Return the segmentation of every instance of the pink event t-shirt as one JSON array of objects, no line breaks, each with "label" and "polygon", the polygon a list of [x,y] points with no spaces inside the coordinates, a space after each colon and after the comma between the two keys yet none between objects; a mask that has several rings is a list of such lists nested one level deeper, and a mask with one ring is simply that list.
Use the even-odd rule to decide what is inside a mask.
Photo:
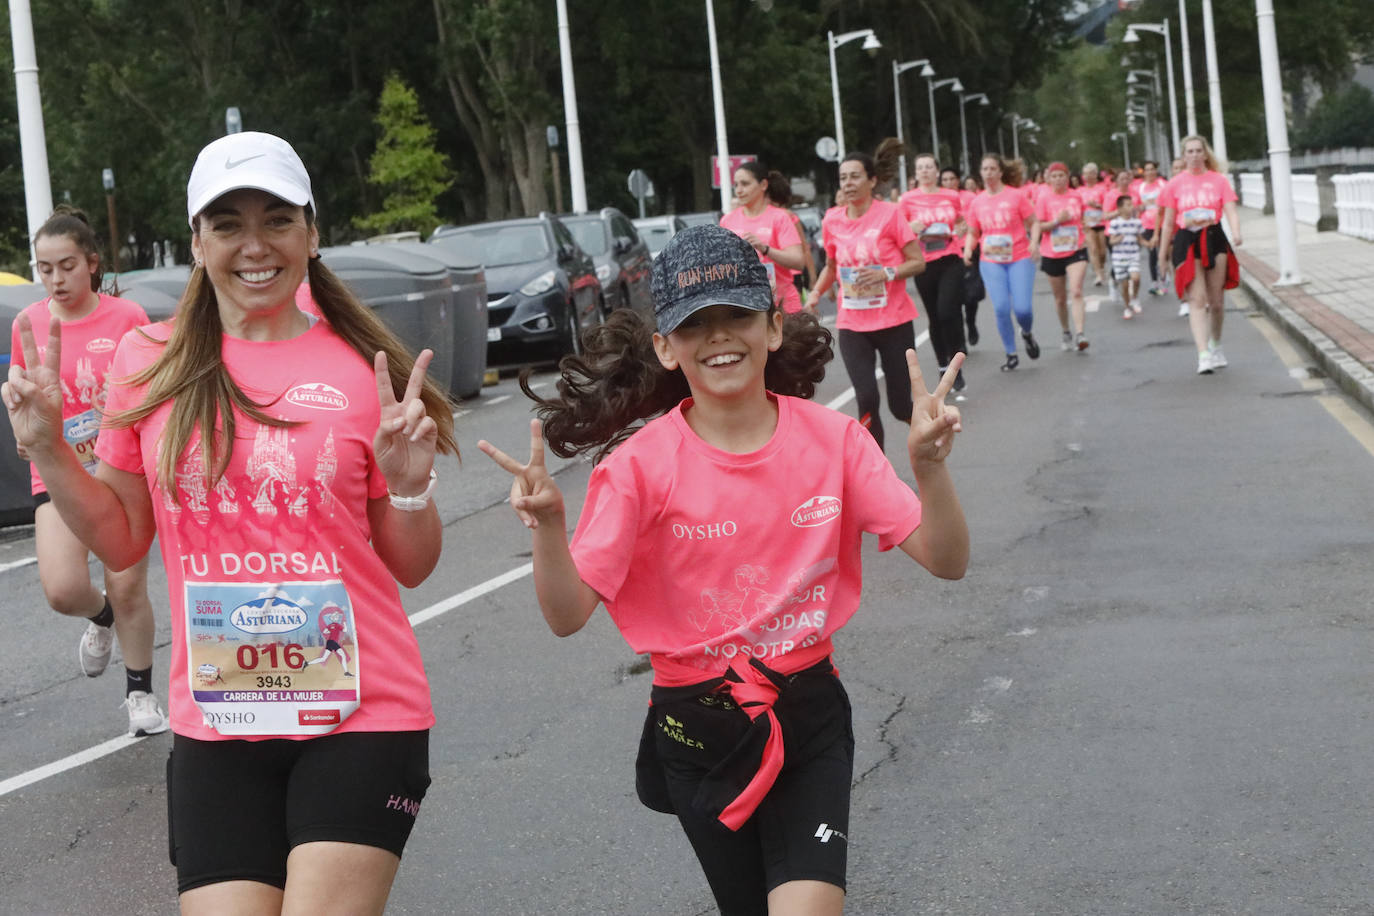
[{"label": "pink event t-shirt", "polygon": [[633,435],[592,472],[584,507],[571,547],[581,579],[601,596],[626,641],[636,653],[650,653],[656,684],[682,687],[720,675],[731,663],[755,657],[767,665],[789,672],[788,653],[821,649],[855,611],[862,593],[861,534],[876,533],[881,551],[902,543],[921,523],[921,504],[909,485],[901,481],[869,433],[852,418],[806,400],[777,395],[777,427],[765,447],[748,454],[729,454],[706,443],[692,431],[683,415],[692,408],[690,398]]},{"label": "pink event t-shirt", "polygon": [[[199,440],[194,438],[179,463],[176,502],[156,479],[158,445],[171,409],[168,402],[130,428],[102,428],[97,450],[102,462],[147,479],[167,578],[173,633],[168,695],[172,728],[178,734],[208,741],[226,737],[205,723],[192,695],[186,600],[188,591],[260,589],[296,593],[325,582],[342,582],[352,611],[353,642],[346,647],[362,703],[333,732],[425,730],[435,721],[418,644],[402,606],[396,581],[370,543],[368,500],[386,497],[387,485],[376,464],[371,445],[380,417],[374,369],[322,320],[303,335],[285,341],[257,342],[223,337],[223,362],[239,387],[274,416],[303,422],[295,427],[268,427],[238,413],[235,447],[224,477],[207,491],[202,471]],[[111,369],[112,378],[123,378],[155,361],[171,331],[166,322],[148,327],[152,341],[136,330],[123,337]],[[140,405],[144,390],[113,382],[109,389],[108,412]],[[197,619],[196,638],[214,644],[213,631]],[[306,608],[321,616],[321,632],[326,628],[328,606]],[[312,661],[323,649],[309,644],[305,656]],[[339,672],[338,660],[316,670]],[[231,626],[228,612],[218,626]]]},{"label": "pink event t-shirt", "polygon": [[986,191],[979,193],[964,215],[970,228],[980,233],[980,260],[990,263],[1009,263],[1030,257],[1030,247],[1024,221],[1034,213],[1034,208],[1026,193],[1019,189],[1006,186],[995,195]]},{"label": "pink event t-shirt", "polygon": [[[747,232],[752,232],[771,249],[784,249],[790,246],[802,244],[792,214],[770,203],[757,217],[750,217],[744,207],[737,207],[721,218],[720,225],[742,237]],[[771,258],[759,252],[759,260],[772,267],[775,299],[788,313],[801,311],[802,305],[799,294],[793,282],[796,272],[777,263]]]},{"label": "pink event t-shirt", "polygon": [[1100,181],[1090,186],[1086,184],[1075,190],[1082,202],[1084,210],[1083,222],[1084,228],[1098,228],[1105,225],[1106,193],[1108,185]]},{"label": "pink event t-shirt", "polygon": [[928,262],[944,257],[962,255],[963,238],[955,233],[955,226],[962,218],[962,201],[955,191],[938,188],[931,193],[917,188],[902,195],[898,205],[907,224],[917,220],[925,226],[919,234],[923,255]]},{"label": "pink event t-shirt", "polygon": [[1215,171],[1207,171],[1197,175],[1186,171],[1169,180],[1159,198],[1160,209],[1173,208],[1175,212],[1175,229],[1196,229],[1221,222],[1225,203],[1237,201],[1237,195],[1225,176]]},{"label": "pink event t-shirt", "polygon": [[[906,261],[905,246],[917,240],[896,204],[874,199],[868,210],[857,219],[849,218],[847,206],[827,211],[823,224],[823,242],[829,263],[839,267],[899,266]],[[899,278],[885,283],[886,303],[882,308],[845,308],[843,291],[837,277],[836,292],[840,307],[836,327],[856,331],[870,331],[893,327],[912,320],[917,316],[917,310],[906,289],[906,280]]]},{"label": "pink event t-shirt", "polygon": [[[118,342],[131,329],[148,324],[148,319],[141,306],[127,300],[101,293],[98,305],[88,316],[72,321],[63,321],[60,374],[63,403],[64,437],[89,469],[94,469],[96,439],[108,384],[109,370]],[[23,313],[29,316],[40,361],[46,351],[50,313],[46,297],[26,307]],[[12,327],[11,358],[13,364],[25,367],[17,320]],[[46,493],[46,489],[36,468],[30,465],[32,494]]]},{"label": "pink event t-shirt", "polygon": [[[1049,186],[1040,193],[1035,214],[1041,222],[1040,255],[1047,258],[1065,258],[1073,255],[1085,245],[1082,223],[1082,199],[1071,189],[1066,189],[1063,194],[1058,194]],[[1063,210],[1069,212],[1069,220],[1052,229],[1051,225]]]},{"label": "pink event t-shirt", "polygon": [[1157,209],[1160,195],[1168,182],[1162,177],[1157,177],[1154,181],[1148,183],[1142,180],[1137,180],[1133,185],[1141,209],[1140,216],[1143,227],[1147,230],[1153,230],[1157,228],[1159,214]]}]

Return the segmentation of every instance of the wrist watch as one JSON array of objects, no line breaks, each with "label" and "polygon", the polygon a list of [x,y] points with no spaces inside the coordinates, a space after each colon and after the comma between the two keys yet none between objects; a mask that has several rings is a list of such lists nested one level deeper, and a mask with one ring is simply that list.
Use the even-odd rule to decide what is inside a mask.
[{"label": "wrist watch", "polygon": [[886,277],[887,281],[891,282],[896,280],[897,276],[896,268],[889,266],[885,266],[883,270]]}]

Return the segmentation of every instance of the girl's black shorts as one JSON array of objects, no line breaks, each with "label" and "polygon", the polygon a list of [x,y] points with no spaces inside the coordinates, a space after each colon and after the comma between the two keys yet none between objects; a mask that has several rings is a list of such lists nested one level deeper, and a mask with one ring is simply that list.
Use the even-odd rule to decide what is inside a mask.
[{"label": "girl's black shorts", "polygon": [[319,841],[337,841],[377,847],[401,855],[430,782],[428,763],[428,730],[403,732],[354,732],[296,740],[283,739],[202,741],[176,734],[167,765],[169,856],[178,873],[178,893],[222,881],[251,880],[285,888],[287,856],[296,845]]},{"label": "girl's black shorts", "polygon": [[723,916],[766,915],[768,891],[790,880],[817,880],[845,888],[854,745],[851,706],[846,692],[827,661],[825,674],[812,669],[792,675],[773,706],[784,731],[785,762],[777,780],[752,817],[737,831],[732,831],[694,804],[704,776],[741,744],[751,720],[724,694],[715,692],[654,704],[649,710],[639,764],[642,799],[646,766],[653,768],[666,795],[650,807],[675,812],[699,860]]},{"label": "girl's black shorts", "polygon": [[1187,260],[1191,248],[1200,256],[1202,252],[1202,240],[1201,235],[1205,234],[1207,258],[1201,264],[1202,269],[1209,269],[1215,265],[1215,260],[1218,255],[1232,253],[1232,249],[1221,224],[1217,223],[1205,227],[1201,232],[1193,230],[1177,230],[1171,242],[1171,262],[1176,269]]}]

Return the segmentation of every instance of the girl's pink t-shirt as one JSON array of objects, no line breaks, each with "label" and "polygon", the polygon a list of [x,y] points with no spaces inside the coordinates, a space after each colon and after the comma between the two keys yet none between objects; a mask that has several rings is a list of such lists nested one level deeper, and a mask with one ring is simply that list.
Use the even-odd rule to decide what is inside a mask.
[{"label": "girl's pink t-shirt", "polygon": [[[63,403],[64,438],[76,451],[83,464],[93,473],[96,465],[96,442],[109,379],[109,370],[118,342],[131,329],[149,324],[142,306],[127,300],[100,293],[98,305],[88,316],[72,321],[63,321],[60,374]],[[46,350],[51,312],[46,297],[25,308],[31,324],[40,362]],[[14,365],[25,366],[17,320],[12,328],[11,359]],[[46,493],[46,489],[36,468],[30,465],[32,494]]]},{"label": "girl's pink t-shirt", "polygon": [[581,579],[599,594],[632,650],[650,655],[657,685],[676,686],[699,683],[753,657],[774,668],[789,672],[788,655],[821,648],[858,608],[862,587],[861,534],[876,533],[881,551],[901,544],[921,523],[921,504],[909,485],[901,481],[869,433],[852,418],[806,400],[773,395],[778,408],[777,426],[766,446],[750,454],[731,454],[705,443],[686,423],[691,398],[634,434],[593,471],[571,548]]},{"label": "girl's pink t-shirt", "polygon": [[1168,181],[1158,175],[1154,181],[1148,183],[1139,179],[1133,186],[1141,210],[1140,215],[1143,227],[1148,230],[1153,230],[1157,228],[1159,214],[1157,209],[1160,196]]},{"label": "girl's pink t-shirt", "polygon": [[928,262],[945,257],[962,255],[963,244],[962,236],[956,234],[955,227],[962,218],[963,206],[959,195],[954,191],[938,188],[928,193],[918,187],[902,195],[898,204],[904,220],[909,224],[915,220],[925,225],[919,236],[923,255]]},{"label": "girl's pink t-shirt", "polygon": [[[1063,194],[1058,194],[1048,187],[1041,192],[1036,209],[1037,216],[1042,224],[1040,244],[1040,255],[1047,258],[1062,258],[1071,256],[1085,245],[1082,224],[1082,199],[1071,189],[1066,189]],[[1053,228],[1049,225],[1056,220],[1062,211],[1069,211],[1069,220]]]},{"label": "girl's pink t-shirt", "polygon": [[[369,500],[387,497],[387,486],[371,448],[381,414],[373,367],[321,320],[292,340],[259,342],[223,337],[222,360],[237,385],[275,417],[301,422],[295,427],[266,427],[239,413],[232,457],[223,478],[207,489],[202,470],[199,438],[194,438],[178,464],[176,500],[156,479],[159,445],[171,408],[168,402],[130,428],[102,428],[97,450],[102,462],[146,478],[167,577],[173,634],[168,697],[173,731],[202,741],[227,738],[206,721],[191,692],[215,688],[218,672],[192,663],[191,640],[199,653],[224,641],[218,633],[238,634],[239,612],[257,595],[346,594],[353,632],[343,650],[349,659],[296,670],[268,665],[266,649],[245,660],[261,664],[263,675],[274,680],[267,688],[300,687],[313,678],[353,673],[337,682],[357,687],[361,703],[333,732],[422,730],[434,724],[429,688],[415,636],[401,604],[396,581],[370,543]],[[153,363],[172,330],[167,322],[125,335],[114,358],[107,412],[121,411],[142,404],[144,391],[117,381]],[[340,618],[327,603],[299,602],[298,612],[321,616],[317,627],[312,617],[302,659],[310,662],[325,653],[321,636]],[[332,724],[340,715],[326,704],[303,714],[299,724]],[[250,596],[239,608],[220,599],[226,595]],[[303,737],[286,734],[241,737]]]},{"label": "girl's pink t-shirt", "polygon": [[1107,189],[1110,185],[1100,181],[1090,186],[1086,184],[1076,190],[1083,204],[1083,224],[1085,228],[1099,228],[1105,225],[1105,212],[1107,208],[1105,202]]},{"label": "girl's pink t-shirt", "polygon": [[918,311],[906,290],[906,279],[897,278],[885,284],[885,304],[879,308],[862,308],[846,306],[843,286],[840,281],[843,268],[899,266],[906,261],[905,246],[917,240],[896,204],[875,199],[865,213],[857,219],[849,218],[847,207],[830,209],[823,222],[823,241],[829,263],[837,268],[837,298],[840,307],[836,325],[839,330],[870,331],[893,327],[914,319]]},{"label": "girl's pink t-shirt", "polygon": [[[790,246],[802,244],[792,214],[770,203],[757,217],[751,217],[743,207],[737,207],[721,218],[720,225],[742,237],[747,232],[752,232],[765,244],[772,248],[784,249]],[[770,257],[758,252],[760,260],[770,267],[773,275],[775,300],[787,312],[799,312],[802,308],[800,297],[793,280],[797,272],[778,264]]]},{"label": "girl's pink t-shirt", "polygon": [[1216,171],[1206,171],[1197,175],[1186,171],[1169,180],[1159,197],[1159,207],[1175,209],[1175,228],[1195,230],[1221,222],[1225,203],[1238,201],[1237,195],[1226,177]]},{"label": "girl's pink t-shirt", "polygon": [[980,260],[992,263],[1009,263],[1030,257],[1030,246],[1024,223],[1036,211],[1026,193],[1021,189],[1005,186],[995,195],[985,191],[977,195],[964,216],[970,228],[980,233]]}]

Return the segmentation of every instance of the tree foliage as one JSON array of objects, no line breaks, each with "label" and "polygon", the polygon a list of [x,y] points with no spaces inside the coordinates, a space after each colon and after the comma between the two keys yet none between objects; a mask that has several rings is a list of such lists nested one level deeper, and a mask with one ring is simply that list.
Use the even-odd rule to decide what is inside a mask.
[{"label": "tree foliage", "polygon": [[441,223],[435,202],[454,182],[445,156],[435,147],[435,131],[421,109],[418,96],[397,74],[391,73],[384,84],[375,121],[380,137],[370,160],[369,183],[384,194],[381,210],[353,219],[358,228],[375,232],[390,232],[413,229],[426,236]]},{"label": "tree foliage", "polygon": [[1347,147],[1374,147],[1374,94],[1362,86],[1352,84],[1343,89],[1324,95],[1312,109],[1305,128],[1298,137],[1298,144],[1307,149],[1325,149]]}]

